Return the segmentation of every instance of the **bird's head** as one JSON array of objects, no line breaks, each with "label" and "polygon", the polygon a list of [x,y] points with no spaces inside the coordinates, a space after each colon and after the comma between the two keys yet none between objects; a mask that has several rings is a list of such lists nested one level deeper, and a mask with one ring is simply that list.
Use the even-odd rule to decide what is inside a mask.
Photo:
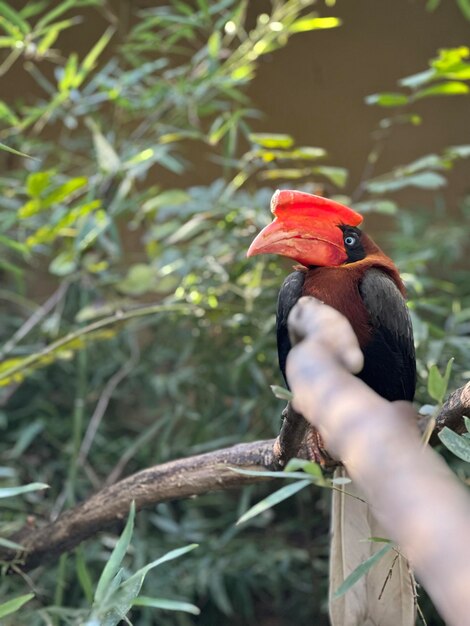
[{"label": "bird's head", "polygon": [[277,190],[273,196],[271,202],[271,210],[275,217],[273,221],[256,236],[247,253],[248,257],[260,254],[270,253],[288,257],[305,266],[337,266],[361,260],[370,252],[367,248],[376,246],[357,228],[363,219],[359,213],[339,203],[325,198],[294,190]]}]

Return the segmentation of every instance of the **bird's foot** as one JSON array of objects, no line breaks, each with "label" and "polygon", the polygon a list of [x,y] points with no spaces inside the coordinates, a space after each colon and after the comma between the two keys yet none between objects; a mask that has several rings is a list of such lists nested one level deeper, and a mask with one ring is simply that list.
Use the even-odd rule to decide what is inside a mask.
[{"label": "bird's foot", "polygon": [[331,457],[326,449],[322,438],[319,433],[314,427],[310,427],[307,431],[304,438],[305,451],[308,459],[320,465],[324,469],[332,469],[341,465],[341,462]]}]

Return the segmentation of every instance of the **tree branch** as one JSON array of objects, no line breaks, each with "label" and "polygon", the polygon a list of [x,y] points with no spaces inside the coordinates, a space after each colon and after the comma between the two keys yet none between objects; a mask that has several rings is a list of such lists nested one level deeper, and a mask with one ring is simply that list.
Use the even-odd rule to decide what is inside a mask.
[{"label": "tree branch", "polygon": [[166,500],[185,498],[213,491],[238,487],[263,480],[267,478],[242,475],[230,468],[269,470],[274,469],[273,440],[242,444],[212,452],[170,462],[149,468],[132,475],[100,491],[84,502],[61,515],[56,521],[34,530],[29,526],[10,538],[24,547],[25,551],[21,554],[1,548],[0,559],[5,562],[16,562],[24,572],[44,563],[56,559],[59,555],[76,547],[79,543],[116,522],[120,522],[127,517],[131,502],[134,501],[138,510]]},{"label": "tree branch", "polygon": [[283,468],[291,458],[298,456],[308,430],[312,428],[302,415],[295,411],[290,401],[285,408],[282,414],[283,421],[279,435],[275,441],[274,446],[274,451],[275,461],[279,469]]},{"label": "tree branch", "polygon": [[470,417],[470,381],[463,386],[459,388],[452,393],[442,407],[440,412],[436,420],[436,429],[438,432],[447,427],[456,432],[461,433],[467,432],[465,426],[463,419],[464,416]]}]

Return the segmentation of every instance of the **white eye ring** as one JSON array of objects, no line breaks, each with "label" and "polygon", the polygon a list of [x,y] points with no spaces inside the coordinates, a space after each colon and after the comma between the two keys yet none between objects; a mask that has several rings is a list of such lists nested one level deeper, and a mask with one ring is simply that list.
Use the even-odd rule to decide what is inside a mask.
[{"label": "white eye ring", "polygon": [[344,243],[348,246],[353,246],[357,241],[357,237],[353,235],[349,235],[344,238]]}]

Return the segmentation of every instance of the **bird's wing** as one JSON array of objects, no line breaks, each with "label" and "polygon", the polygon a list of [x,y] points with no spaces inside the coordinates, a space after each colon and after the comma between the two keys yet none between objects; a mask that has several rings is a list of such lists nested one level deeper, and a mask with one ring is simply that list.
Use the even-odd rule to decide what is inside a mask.
[{"label": "bird's wing", "polygon": [[388,400],[413,400],[416,383],[416,367],[412,325],[406,302],[392,278],[384,272],[376,268],[371,268],[365,274],[359,286],[360,292],[369,315],[373,329],[371,341],[363,348],[365,359],[365,366],[359,377],[378,393]]},{"label": "bird's wing", "polygon": [[305,278],[305,273],[298,270],[291,273],[284,281],[279,293],[277,305],[277,318],[276,322],[277,332],[277,343],[279,363],[280,369],[287,383],[285,372],[286,360],[291,347],[288,333],[287,322],[288,315],[295,304],[302,295],[303,286]]}]

